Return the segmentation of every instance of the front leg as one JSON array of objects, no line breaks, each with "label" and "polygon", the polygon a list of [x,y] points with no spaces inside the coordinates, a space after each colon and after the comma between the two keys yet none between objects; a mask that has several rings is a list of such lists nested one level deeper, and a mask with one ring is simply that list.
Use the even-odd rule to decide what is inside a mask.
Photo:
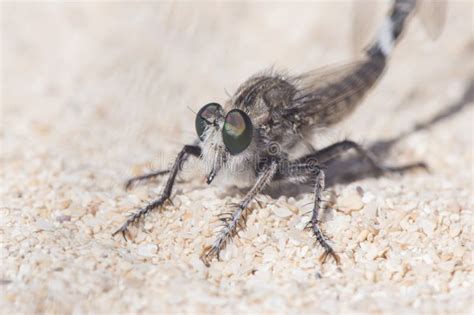
[{"label": "front leg", "polygon": [[150,173],[144,174],[139,176],[133,177],[126,181],[125,185],[125,189],[128,190],[131,186],[137,182],[140,182],[144,180],[148,180],[162,175],[168,174],[170,171],[170,169],[165,169],[167,170],[161,170]]},{"label": "front leg", "polygon": [[173,165],[169,171],[170,175],[167,181],[162,194],[159,198],[151,202],[146,206],[140,209],[130,216],[124,224],[117,230],[111,235],[114,236],[120,232],[126,241],[126,233],[130,224],[137,222],[144,216],[154,209],[163,205],[170,198],[175,180],[178,172],[181,168],[181,165],[185,159],[189,155],[198,156],[202,153],[200,147],[191,145],[186,145],[182,149],[177,156]]},{"label": "front leg", "polygon": [[[125,185],[125,189],[127,190],[131,188],[133,184],[146,180],[148,180],[170,173],[171,169],[170,167],[170,169],[160,170],[134,177],[131,178],[126,181]],[[185,153],[181,161],[181,167],[184,162],[187,161],[188,157],[191,155],[198,157],[199,156],[201,152],[199,147],[197,146],[198,142],[195,141],[192,146],[197,148],[200,150],[195,150]]]},{"label": "front leg", "polygon": [[239,221],[242,219],[245,221],[246,211],[247,207],[257,194],[261,192],[264,187],[271,181],[277,170],[279,164],[275,161],[272,161],[260,174],[256,182],[252,188],[246,195],[235,211],[228,217],[222,217],[220,219],[223,223],[222,229],[218,233],[217,238],[211,246],[204,249],[203,253],[201,255],[201,259],[206,266],[210,267],[210,261],[213,257],[220,258],[220,253],[228,243],[237,233],[240,225]]}]

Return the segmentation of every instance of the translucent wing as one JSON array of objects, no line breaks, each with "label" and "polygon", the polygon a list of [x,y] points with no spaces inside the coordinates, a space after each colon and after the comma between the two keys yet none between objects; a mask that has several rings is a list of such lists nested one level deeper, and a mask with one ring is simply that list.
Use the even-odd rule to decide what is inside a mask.
[{"label": "translucent wing", "polygon": [[371,87],[382,71],[384,65],[384,61],[378,62],[367,59],[347,64],[327,67],[308,72],[294,78],[294,84],[298,87],[298,91],[293,100],[293,106],[286,109],[286,114],[299,116],[303,125],[316,125],[320,126],[333,124],[339,121],[350,113],[354,107]]},{"label": "translucent wing", "polygon": [[294,83],[297,85],[299,90],[303,91],[310,90],[314,92],[320,89],[324,89],[338,82],[345,77],[352,73],[363,64],[364,60],[360,60],[349,63],[336,64],[323,67],[313,70],[307,72],[294,77],[293,78]]},{"label": "translucent wing", "polygon": [[[351,25],[352,49],[355,54],[359,54],[370,42],[374,37],[377,31],[377,26],[380,25],[387,9],[390,5],[390,1],[383,2],[370,0],[357,0],[353,2],[352,10]],[[419,19],[425,32],[430,39],[435,40],[440,36],[444,28],[446,22],[447,0],[418,0],[415,18]]]},{"label": "translucent wing", "polygon": [[432,40],[436,40],[441,34],[444,28],[446,22],[447,4],[446,0],[432,0],[428,1],[420,1],[420,2],[417,8],[417,14],[423,26],[426,33]]},{"label": "translucent wing", "polygon": [[355,55],[359,55],[373,38],[376,32],[376,25],[380,24],[379,21],[383,16],[382,14],[378,14],[378,1],[368,0],[359,0],[353,2],[352,6],[351,37],[353,53]]}]

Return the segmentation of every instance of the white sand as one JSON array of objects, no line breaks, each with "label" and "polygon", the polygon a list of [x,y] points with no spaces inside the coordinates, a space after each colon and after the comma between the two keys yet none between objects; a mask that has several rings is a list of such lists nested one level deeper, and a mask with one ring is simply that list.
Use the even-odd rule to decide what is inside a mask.
[{"label": "white sand", "polygon": [[[2,151],[1,218],[2,264],[0,273],[1,313],[167,313],[178,312],[355,313],[473,313],[473,116],[472,97],[464,108],[431,127],[412,134],[394,145],[386,161],[395,164],[425,159],[432,171],[357,180],[351,183],[338,182],[328,190],[335,202],[325,216],[324,228],[343,260],[339,269],[331,261],[322,267],[317,260],[321,252],[308,231],[302,231],[312,199],[310,192],[276,198],[261,195],[262,210],[254,202],[248,229],[223,253],[223,260],[206,269],[198,257],[203,247],[213,241],[216,215],[241,198],[242,193],[207,185],[190,169],[176,186],[174,205],[148,217],[145,224],[132,230],[135,239],[128,242],[110,236],[129,212],[160,194],[163,180],[139,186],[127,193],[120,186],[130,176],[168,165],[181,146],[194,140],[194,115],[187,107],[196,110],[209,101],[224,101],[245,78],[272,65],[295,72],[351,59],[349,4],[325,2],[311,4],[241,3],[110,4],[2,3]],[[447,27],[438,42],[429,42],[416,20],[412,22],[403,41],[397,48],[385,77],[354,115],[332,133],[314,138],[317,147],[348,137],[368,145],[397,136],[459,101],[473,72],[472,1],[451,1]]]}]

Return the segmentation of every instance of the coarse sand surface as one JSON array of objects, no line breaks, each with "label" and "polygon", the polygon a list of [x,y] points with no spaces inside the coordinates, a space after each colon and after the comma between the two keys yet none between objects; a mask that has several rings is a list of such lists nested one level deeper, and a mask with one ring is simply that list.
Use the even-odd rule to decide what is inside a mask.
[{"label": "coarse sand surface", "polygon": [[[341,258],[340,267],[330,260],[322,266],[317,259],[323,253],[305,227],[313,198],[310,188],[291,187],[259,195],[248,218],[247,227],[207,269],[199,259],[202,249],[214,240],[218,215],[243,197],[246,192],[218,184],[206,185],[199,163],[192,162],[178,179],[171,204],[149,215],[144,222],[131,229],[131,239],[126,243],[121,236],[111,236],[131,212],[161,194],[165,177],[124,190],[123,183],[129,177],[168,166],[182,146],[195,140],[194,112],[210,101],[224,102],[248,76],[271,67],[297,73],[332,64],[351,61],[356,55],[353,51],[352,4],[348,1],[286,2],[34,2],[2,2],[1,41],[1,223],[0,314],[250,313],[473,314],[473,76],[473,1],[450,1],[445,29],[437,41],[431,41],[416,18],[411,20],[404,38],[395,49],[386,74],[351,117],[331,130],[317,131],[312,142],[318,148],[348,137],[373,150],[386,163],[392,165],[424,160],[431,169],[375,177],[368,172],[365,163],[351,154],[328,170],[328,185],[325,197],[329,204],[322,217],[322,227]],[[376,10],[383,16],[385,7]]]}]

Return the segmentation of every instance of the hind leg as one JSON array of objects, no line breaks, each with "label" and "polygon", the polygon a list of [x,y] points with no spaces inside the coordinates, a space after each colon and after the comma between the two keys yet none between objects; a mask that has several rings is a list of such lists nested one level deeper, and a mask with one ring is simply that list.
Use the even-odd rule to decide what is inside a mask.
[{"label": "hind leg", "polygon": [[346,140],[339,142],[322,149],[313,154],[310,154],[302,159],[310,157],[316,159],[320,163],[325,164],[334,160],[339,157],[344,153],[353,148],[357,153],[368,161],[375,172],[380,174],[389,172],[390,173],[396,172],[401,173],[411,170],[420,168],[423,169],[428,170],[428,166],[422,161],[416,162],[398,166],[388,166],[383,164],[379,162],[373,153],[363,148],[362,146],[355,142],[350,140]]}]

